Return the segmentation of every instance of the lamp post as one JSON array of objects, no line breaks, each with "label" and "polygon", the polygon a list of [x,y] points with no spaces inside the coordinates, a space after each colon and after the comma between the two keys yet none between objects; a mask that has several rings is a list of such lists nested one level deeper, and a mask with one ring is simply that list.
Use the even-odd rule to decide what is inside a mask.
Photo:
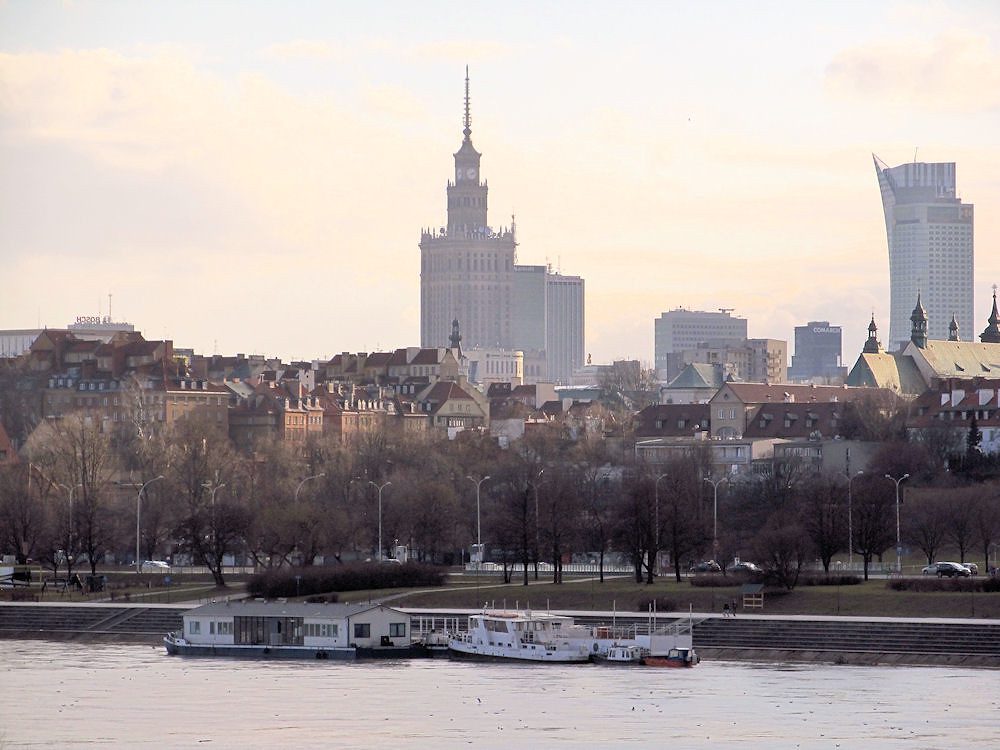
[{"label": "lamp post", "polygon": [[538,472],[532,485],[534,489],[535,501],[535,538],[535,563],[534,570],[535,580],[538,581],[538,566],[540,554],[540,529],[539,506],[539,493],[538,486],[545,468],[541,468]]},{"label": "lamp post", "polygon": [[476,485],[476,510],[477,532],[477,577],[482,560],[482,552],[480,514],[480,495],[482,483],[490,479],[489,474],[477,480],[470,476],[465,477]]},{"label": "lamp post", "polygon": [[889,479],[895,483],[896,497],[895,495],[896,515],[896,534],[897,572],[901,573],[901,553],[902,549],[901,544],[900,521],[900,483],[910,476],[908,473],[897,479],[888,474],[885,475],[885,478]]},{"label": "lamp post", "polygon": [[[67,542],[70,548],[66,552],[68,559],[73,553],[73,531],[74,527],[73,508],[73,504],[74,492],[76,487],[83,487],[82,483],[77,483],[72,486],[65,485],[60,483],[55,483],[59,486],[67,490],[69,503],[68,530],[68,538]],[[68,571],[73,570],[69,566]],[[67,564],[71,567],[71,562]]]},{"label": "lamp post", "polygon": [[202,486],[207,489],[211,487],[211,497],[210,502],[213,509],[215,505],[215,497],[218,490],[226,486],[226,483],[221,483],[214,486],[209,482],[205,481]]},{"label": "lamp post", "polygon": [[848,476],[848,494],[849,546],[849,567],[853,567],[853,523],[852,500],[852,484],[855,479],[864,474],[863,470],[859,470],[854,476]]},{"label": "lamp post", "polygon": [[375,482],[369,479],[369,484],[377,488],[378,492],[378,561],[382,562],[382,493],[384,488],[392,484],[392,482],[388,481],[381,485],[379,485]]},{"label": "lamp post", "polygon": [[657,572],[659,572],[659,550],[660,536],[659,513],[659,503],[658,492],[659,482],[663,479],[668,477],[668,473],[663,473],[656,477],[654,484],[654,544],[656,547],[656,564]]},{"label": "lamp post", "polygon": [[304,484],[309,481],[315,479],[320,478],[325,476],[325,473],[319,473],[315,475],[308,476],[299,482],[296,488],[294,495],[294,502],[298,502],[297,501],[298,494]]},{"label": "lamp post", "polygon": [[718,547],[717,528],[718,488],[720,484],[728,480],[724,477],[716,481],[706,477],[702,480],[713,486],[713,557],[717,551]]},{"label": "lamp post", "polygon": [[156,481],[164,479],[164,475],[160,475],[141,485],[137,493],[136,512],[136,570],[137,574],[141,574],[140,545],[140,515],[142,494],[149,485]]}]

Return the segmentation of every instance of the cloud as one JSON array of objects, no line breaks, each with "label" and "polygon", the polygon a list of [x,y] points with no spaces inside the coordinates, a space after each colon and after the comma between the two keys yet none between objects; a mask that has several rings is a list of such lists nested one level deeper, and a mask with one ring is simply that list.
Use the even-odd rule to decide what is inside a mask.
[{"label": "cloud", "polygon": [[826,68],[827,89],[836,94],[864,100],[873,100],[892,105],[915,106],[927,111],[977,113],[1000,109],[1000,53],[992,47],[989,37],[978,33],[957,31],[939,35],[931,40],[905,39],[868,44],[841,52]]},{"label": "cloud", "polygon": [[330,43],[314,40],[298,39],[286,42],[271,44],[260,51],[261,56],[268,60],[287,61],[305,60],[310,61],[327,61],[335,59],[339,59],[344,55]]}]

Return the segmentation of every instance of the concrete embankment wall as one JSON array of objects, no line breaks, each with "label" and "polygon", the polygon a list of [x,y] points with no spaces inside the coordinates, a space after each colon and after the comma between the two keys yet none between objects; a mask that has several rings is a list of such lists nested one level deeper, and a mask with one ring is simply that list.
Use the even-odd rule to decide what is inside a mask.
[{"label": "concrete embankment wall", "polygon": [[[746,616],[732,617],[693,614],[695,647],[705,660],[800,661],[845,664],[927,664],[1000,668],[1000,621],[928,619]],[[182,629],[182,613],[193,605],[84,604],[0,603],[0,638],[37,638],[87,640],[108,639],[158,643],[165,633]],[[409,610],[416,629],[421,616],[464,621],[469,611]],[[636,613],[616,613],[618,625],[647,623],[647,615]],[[689,616],[660,615],[659,626],[675,622],[683,626],[689,623]],[[596,613],[573,613],[582,622],[612,621]]]}]

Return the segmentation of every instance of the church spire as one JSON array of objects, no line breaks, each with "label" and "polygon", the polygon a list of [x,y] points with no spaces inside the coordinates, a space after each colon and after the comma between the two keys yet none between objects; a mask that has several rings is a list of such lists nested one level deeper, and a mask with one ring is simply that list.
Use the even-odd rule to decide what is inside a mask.
[{"label": "church spire", "polygon": [[949,341],[959,341],[959,327],[956,316],[954,312],[949,326]]},{"label": "church spire", "polygon": [[993,285],[993,301],[992,312],[988,319],[989,324],[980,336],[981,343],[1000,343],[1000,316],[997,306],[997,286]]},{"label": "church spire", "polygon": [[872,313],[871,321],[868,327],[869,337],[863,348],[863,353],[877,354],[882,352],[882,348],[880,343],[877,338],[877,326],[874,319],[874,313]]},{"label": "church spire", "polygon": [[926,311],[923,307],[921,301],[921,294],[918,290],[918,297],[915,308],[911,314],[910,319],[912,324],[911,329],[911,341],[919,348],[926,348],[928,340],[928,319]]}]

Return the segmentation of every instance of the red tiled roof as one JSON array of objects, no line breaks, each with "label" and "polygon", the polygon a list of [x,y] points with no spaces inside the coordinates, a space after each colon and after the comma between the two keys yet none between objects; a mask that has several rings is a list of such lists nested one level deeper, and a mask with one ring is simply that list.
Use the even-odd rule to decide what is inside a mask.
[{"label": "red tiled roof", "polygon": [[731,382],[725,384],[720,390],[730,389],[745,404],[787,403],[791,397],[793,403],[820,403],[837,401],[842,402],[851,401],[873,395],[891,395],[891,390],[874,388],[837,386],[821,386],[794,384],[743,383]]},{"label": "red tiled roof", "polygon": [[440,353],[437,348],[426,348],[420,350],[415,356],[411,363],[414,365],[436,365],[440,363],[441,359]]},{"label": "red tiled roof", "polygon": [[838,434],[839,424],[843,411],[842,405],[834,402],[816,402],[814,403],[784,403],[766,404],[760,407],[752,419],[749,419],[744,434],[744,438],[806,438],[817,432],[825,436],[833,436]]},{"label": "red tiled roof", "polygon": [[635,437],[656,437],[691,436],[695,431],[708,429],[710,417],[710,406],[706,404],[659,404],[647,406],[635,415]]}]

